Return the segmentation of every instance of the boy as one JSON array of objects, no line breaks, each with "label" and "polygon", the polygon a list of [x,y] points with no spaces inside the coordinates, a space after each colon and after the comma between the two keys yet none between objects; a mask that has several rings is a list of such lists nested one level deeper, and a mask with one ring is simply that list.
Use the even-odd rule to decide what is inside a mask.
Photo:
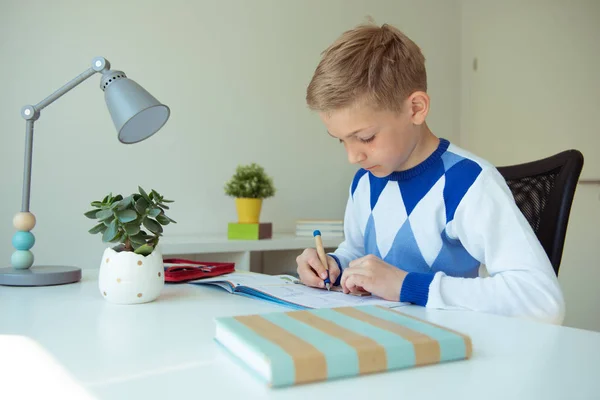
[{"label": "boy", "polygon": [[[345,240],[328,258],[330,279],[347,293],[363,289],[387,300],[406,302],[437,309],[463,309],[536,319],[560,324],[564,316],[564,302],[558,282],[547,256],[528,223],[519,210],[503,178],[491,164],[436,136],[429,129],[425,121],[431,104],[427,92],[425,60],[418,46],[394,27],[385,24],[381,27],[370,25],[360,26],[343,34],[324,53],[307,90],[307,102],[310,108],[318,112],[330,135],[344,145],[350,162],[360,167],[351,184],[344,220]],[[322,287],[326,272],[314,249],[306,249],[297,259],[299,278],[308,286]],[[490,276],[480,277],[479,270],[482,265]]]}]

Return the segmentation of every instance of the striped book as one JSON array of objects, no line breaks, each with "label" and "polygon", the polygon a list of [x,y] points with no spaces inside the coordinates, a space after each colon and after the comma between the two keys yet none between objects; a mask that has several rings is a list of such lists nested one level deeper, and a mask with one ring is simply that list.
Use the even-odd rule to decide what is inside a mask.
[{"label": "striped book", "polygon": [[470,358],[472,350],[471,339],[466,335],[388,308],[377,306],[357,306],[326,309],[317,309],[217,318],[215,340],[270,386],[279,387],[373,373]]}]

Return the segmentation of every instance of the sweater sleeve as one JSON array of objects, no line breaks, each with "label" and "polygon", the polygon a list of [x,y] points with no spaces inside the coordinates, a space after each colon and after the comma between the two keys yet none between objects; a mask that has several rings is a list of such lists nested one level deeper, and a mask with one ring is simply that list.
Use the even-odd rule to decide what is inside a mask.
[{"label": "sweater sleeve", "polygon": [[559,284],[548,257],[528,222],[515,204],[513,196],[504,179],[495,168],[487,168],[482,171],[457,208],[454,219],[450,224],[452,233],[472,256],[485,265],[489,276],[473,278],[450,277],[441,272],[435,274],[429,286],[426,307],[445,309],[465,309],[534,319],[559,324],[563,322],[565,305]]},{"label": "sweater sleeve", "polygon": [[[345,269],[352,260],[359,258],[365,255],[363,235],[362,231],[359,226],[356,214],[358,210],[355,209],[352,193],[350,193],[348,199],[345,211],[344,222],[344,240],[333,253],[329,253],[336,261],[341,271]],[[342,274],[341,273],[334,284],[335,286],[340,284]]]}]

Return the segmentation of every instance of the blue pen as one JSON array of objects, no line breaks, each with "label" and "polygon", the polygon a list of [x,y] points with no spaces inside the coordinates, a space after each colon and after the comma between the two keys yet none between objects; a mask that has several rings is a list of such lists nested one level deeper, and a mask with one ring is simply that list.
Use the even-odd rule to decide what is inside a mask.
[{"label": "blue pen", "polygon": [[321,238],[321,233],[319,230],[315,230],[313,233],[316,243],[316,249],[320,260],[322,264],[325,268],[327,272],[327,276],[324,281],[326,287],[329,292],[331,284],[329,274],[327,257],[324,250],[323,244]]}]

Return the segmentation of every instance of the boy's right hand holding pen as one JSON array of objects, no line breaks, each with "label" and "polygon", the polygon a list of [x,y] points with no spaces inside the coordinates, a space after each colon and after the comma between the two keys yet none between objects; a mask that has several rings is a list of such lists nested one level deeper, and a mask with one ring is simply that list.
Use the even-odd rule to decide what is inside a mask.
[{"label": "boy's right hand holding pen", "polygon": [[[321,288],[325,288],[325,280],[327,277],[327,271],[321,262],[318,254],[316,248],[306,248],[296,259],[298,267],[297,268],[297,272],[300,279],[304,285]],[[329,278],[333,286],[341,272],[335,260],[331,256],[327,255],[327,260],[329,272]]]}]

